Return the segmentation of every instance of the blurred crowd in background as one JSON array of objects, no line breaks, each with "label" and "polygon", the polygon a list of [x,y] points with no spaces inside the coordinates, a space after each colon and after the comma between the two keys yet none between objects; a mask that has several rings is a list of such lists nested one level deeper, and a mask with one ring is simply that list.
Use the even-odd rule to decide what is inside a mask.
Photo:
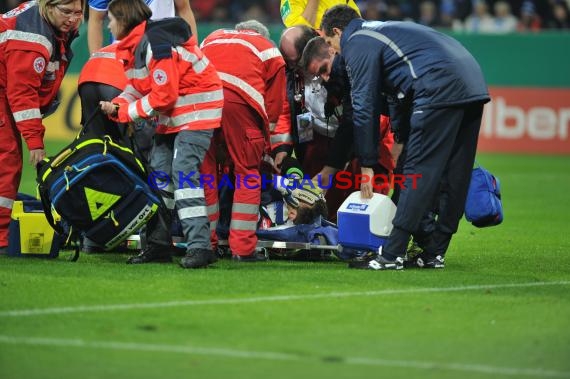
[{"label": "blurred crowd in background", "polygon": [[[504,33],[558,29],[570,29],[570,0],[361,0],[357,2],[364,18],[371,20],[410,20],[433,27],[473,33]],[[249,19],[255,19],[268,24],[281,22],[279,10],[281,0],[190,0],[191,6],[198,22],[232,23]],[[23,1],[19,0],[0,0],[0,14],[13,8]]]}]

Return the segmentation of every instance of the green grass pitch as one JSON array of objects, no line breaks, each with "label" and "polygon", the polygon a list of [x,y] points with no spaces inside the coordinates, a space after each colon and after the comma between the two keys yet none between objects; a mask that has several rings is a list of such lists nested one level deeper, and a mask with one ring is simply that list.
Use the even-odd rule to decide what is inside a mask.
[{"label": "green grass pitch", "polygon": [[[236,264],[225,260],[206,270],[184,270],[175,264],[125,265],[126,254],[81,255],[79,261],[0,258],[0,379],[58,378],[408,378],[570,378],[570,244],[568,236],[570,177],[570,157],[479,154],[478,161],[501,179],[506,221],[496,228],[478,229],[463,221],[451,244],[444,271],[408,270],[401,272],[375,272],[348,270],[342,262],[297,262],[275,261],[257,264]],[[34,194],[33,173],[27,165],[21,190]],[[63,145],[50,144],[50,154]]]}]

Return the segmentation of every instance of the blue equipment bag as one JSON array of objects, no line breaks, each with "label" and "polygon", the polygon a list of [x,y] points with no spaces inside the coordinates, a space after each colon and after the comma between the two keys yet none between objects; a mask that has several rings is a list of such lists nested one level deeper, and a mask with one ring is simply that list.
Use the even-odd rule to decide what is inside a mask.
[{"label": "blue equipment bag", "polygon": [[[100,137],[85,133],[54,157],[46,158],[38,166],[37,182],[46,217],[54,229],[64,235],[71,235],[72,239],[78,239],[85,236],[107,250],[111,250],[124,241],[148,221],[158,209],[161,203],[159,198],[148,185],[146,170],[132,150],[112,141],[109,136]],[[58,215],[71,228],[67,232],[54,223],[54,214]]]},{"label": "blue equipment bag", "polygon": [[473,169],[472,175],[465,206],[465,216],[467,220],[477,227],[484,227],[498,225],[503,221],[503,211],[500,188],[500,182],[497,178],[484,168],[479,166]]}]

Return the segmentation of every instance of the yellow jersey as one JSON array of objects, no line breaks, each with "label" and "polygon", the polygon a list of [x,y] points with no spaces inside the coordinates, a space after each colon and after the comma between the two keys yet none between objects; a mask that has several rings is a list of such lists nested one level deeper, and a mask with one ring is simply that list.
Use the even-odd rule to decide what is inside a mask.
[{"label": "yellow jersey", "polygon": [[354,9],[360,14],[359,8],[353,0],[320,0],[317,11],[316,16],[315,24],[312,24],[301,15],[303,13],[307,4],[307,0],[281,0],[280,5],[280,11],[281,17],[285,26],[288,27],[299,25],[306,25],[319,30],[322,17],[326,10],[336,5],[344,4],[349,6]]}]

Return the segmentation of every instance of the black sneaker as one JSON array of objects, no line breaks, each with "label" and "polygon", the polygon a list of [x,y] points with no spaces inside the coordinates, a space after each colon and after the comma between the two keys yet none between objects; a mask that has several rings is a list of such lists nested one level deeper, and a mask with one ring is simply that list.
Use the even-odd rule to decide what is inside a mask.
[{"label": "black sneaker", "polygon": [[8,253],[8,248],[7,246],[3,246],[1,247],[0,248],[0,255],[7,255]]},{"label": "black sneaker", "polygon": [[144,249],[137,255],[129,258],[126,263],[129,264],[160,263],[171,262],[171,250],[168,246],[154,245],[149,245]]},{"label": "black sneaker", "polygon": [[199,248],[195,249],[190,249],[188,253],[181,259],[180,264],[183,268],[205,268],[210,264],[216,262],[212,259],[216,259],[215,258],[213,251],[209,249],[202,249]]},{"label": "black sneaker", "polygon": [[402,257],[398,257],[394,260],[389,260],[380,255],[373,259],[367,262],[350,262],[348,267],[351,268],[361,269],[376,270],[400,270],[404,268],[404,260]]},{"label": "black sneaker", "polygon": [[217,248],[216,250],[209,250],[210,253],[208,255],[208,264],[212,264],[217,262],[219,258],[219,256],[217,252]]},{"label": "black sneaker", "polygon": [[231,251],[230,251],[228,246],[223,245],[223,246],[219,244],[215,250],[215,254],[217,257],[217,258],[221,259],[225,257],[230,257],[231,259]]},{"label": "black sneaker", "polygon": [[268,258],[265,254],[258,252],[253,252],[252,254],[248,255],[233,255],[232,253],[232,260],[235,262],[252,263],[259,262],[263,262],[268,260]]},{"label": "black sneaker", "polygon": [[418,255],[412,260],[406,263],[406,267],[409,268],[415,267],[416,268],[422,268],[443,269],[445,266],[445,260],[443,256],[439,255],[435,256],[431,256],[424,253]]}]

